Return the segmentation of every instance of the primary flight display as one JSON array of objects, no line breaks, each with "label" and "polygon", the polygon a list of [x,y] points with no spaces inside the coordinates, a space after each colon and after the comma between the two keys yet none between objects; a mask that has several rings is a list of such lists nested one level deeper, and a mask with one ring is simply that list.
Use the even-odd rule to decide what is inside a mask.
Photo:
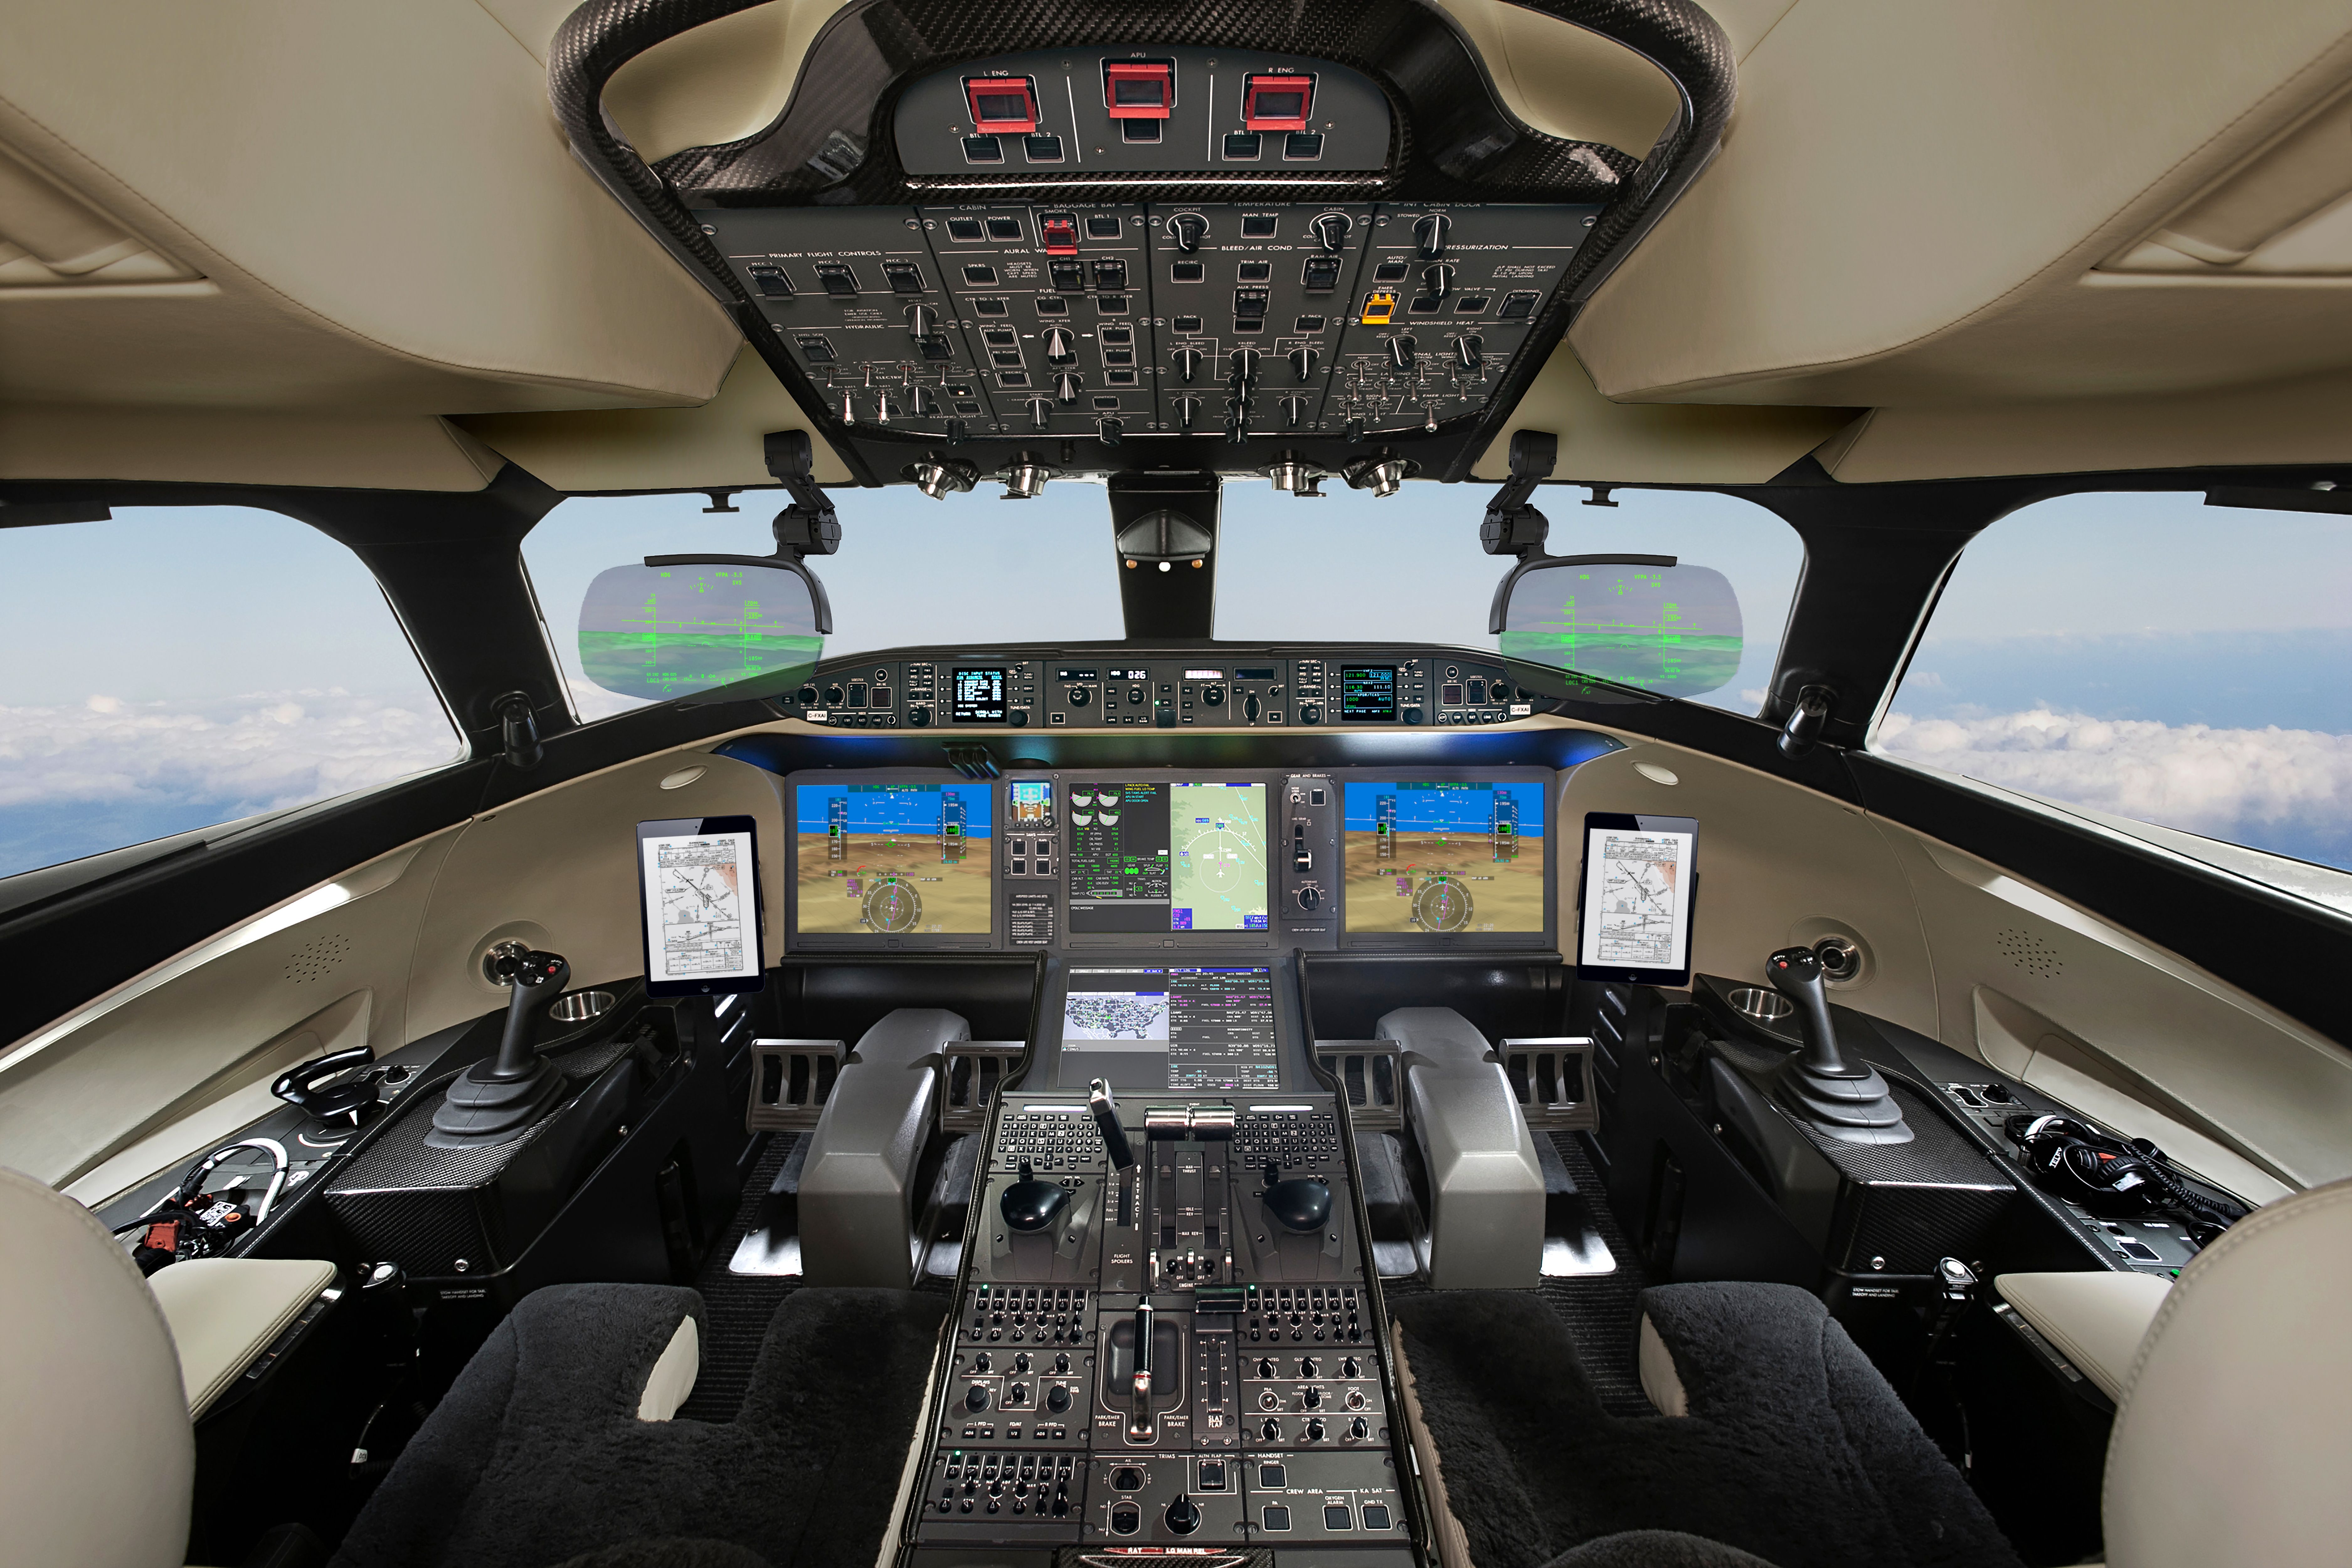
[{"label": "primary flight display", "polygon": [[1260,782],[1117,781],[1067,785],[1069,928],[1075,933],[1267,930],[1266,785]]},{"label": "primary flight display", "polygon": [[1545,930],[1544,784],[1531,781],[1350,781],[1344,784],[1343,826],[1346,928],[1349,932],[1525,933]]},{"label": "primary flight display", "polygon": [[796,784],[796,934],[986,934],[992,929],[992,793],[986,784]]}]

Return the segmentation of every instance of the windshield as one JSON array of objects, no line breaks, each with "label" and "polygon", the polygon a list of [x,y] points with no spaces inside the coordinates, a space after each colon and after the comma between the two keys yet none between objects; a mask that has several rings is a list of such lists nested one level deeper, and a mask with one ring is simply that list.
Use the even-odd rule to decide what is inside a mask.
[{"label": "windshield", "polygon": [[[992,483],[938,503],[907,487],[830,491],[843,522],[840,552],[810,563],[825,585],[835,616],[825,657],[912,644],[1118,641],[1124,634],[1107,493],[1101,485],[1057,479],[1034,500],[1004,503]],[[1493,594],[1513,561],[1483,553],[1477,537],[1489,487],[1413,483],[1386,500],[1337,483],[1321,499],[1297,499],[1259,479],[1238,479],[1223,486],[1213,633],[1221,640],[1262,643],[1397,638],[1490,649],[1498,642],[1486,629]],[[1695,700],[1749,714],[1760,707],[1802,561],[1801,542],[1778,517],[1744,500],[1711,493],[1617,489],[1613,507],[1587,507],[1583,488],[1549,487],[1537,499],[1551,522],[1550,552],[1667,554],[1721,572],[1736,592],[1746,630],[1736,675]],[[698,552],[764,555],[780,492],[739,496],[740,513],[708,515],[701,495],[572,499],[554,510],[525,540],[524,555],[578,713],[593,721],[644,703],[589,683],[579,663],[581,601],[598,573],[653,554]]]}]

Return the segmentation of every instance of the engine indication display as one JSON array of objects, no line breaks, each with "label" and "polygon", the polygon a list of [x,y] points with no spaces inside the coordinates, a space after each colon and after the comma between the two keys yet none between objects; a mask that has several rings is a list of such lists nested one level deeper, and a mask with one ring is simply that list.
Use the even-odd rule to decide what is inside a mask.
[{"label": "engine indication display", "polygon": [[1545,930],[1544,785],[1531,781],[1349,781],[1343,789],[1346,929],[1350,932],[1452,933],[1531,933]]},{"label": "engine indication display", "polygon": [[1067,806],[1071,846],[1068,859],[1070,928],[1074,933],[1268,930],[1265,790],[1264,783],[1127,781],[1068,785]]},{"label": "engine indication display", "polygon": [[796,784],[796,934],[908,935],[987,934],[992,929],[992,826],[991,793],[986,785],[892,784]]}]

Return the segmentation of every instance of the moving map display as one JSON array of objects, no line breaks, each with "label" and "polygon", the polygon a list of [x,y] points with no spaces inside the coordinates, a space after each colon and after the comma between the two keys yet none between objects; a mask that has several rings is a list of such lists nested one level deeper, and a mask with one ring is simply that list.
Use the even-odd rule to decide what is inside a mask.
[{"label": "moving map display", "polygon": [[796,934],[987,934],[992,929],[993,841],[991,787],[985,784],[796,784],[795,931]]},{"label": "moving map display", "polygon": [[1546,928],[1544,784],[1538,781],[1350,782],[1344,785],[1343,826],[1346,928],[1349,932],[1464,933],[1541,932]]},{"label": "moving map display", "polygon": [[1072,970],[1064,1005],[1062,1040],[1065,1088],[1099,1077],[1116,1088],[1213,1090],[1280,1087],[1270,971],[1263,966]]},{"label": "moving map display", "polygon": [[1694,853],[1697,824],[1694,818],[1590,813],[1585,822],[1585,849],[1577,961],[1580,975],[1676,984],[1688,977]]},{"label": "moving map display", "polygon": [[1070,829],[1067,871],[1069,930],[1076,933],[1267,930],[1266,786],[1262,783],[1127,781],[1068,784],[1066,809]]},{"label": "moving map display", "polygon": [[667,996],[756,990],[762,977],[755,826],[748,816],[641,822],[636,826],[647,994]]}]

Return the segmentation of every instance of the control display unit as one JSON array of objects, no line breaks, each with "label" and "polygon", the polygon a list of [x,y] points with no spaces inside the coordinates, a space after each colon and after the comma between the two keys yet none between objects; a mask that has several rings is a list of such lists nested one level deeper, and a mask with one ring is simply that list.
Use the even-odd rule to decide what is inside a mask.
[{"label": "control display unit", "polygon": [[755,991],[761,987],[764,971],[755,823],[748,815],[646,821],[636,825],[646,994],[656,998]]},{"label": "control display unit", "polygon": [[1074,933],[1265,931],[1268,928],[1266,785],[1264,782],[1122,781],[1093,783],[1074,780],[1067,786],[1069,930]]},{"label": "control display unit", "polygon": [[1585,817],[1576,963],[1579,978],[1677,986],[1688,984],[1692,912],[1696,888],[1695,850],[1698,822],[1689,817],[1590,812]]},{"label": "control display unit", "polygon": [[793,935],[830,934],[866,936],[989,934],[992,928],[992,797],[986,783],[887,781],[794,784],[795,847]]},{"label": "control display unit", "polygon": [[973,668],[957,667],[952,669],[951,721],[958,724],[975,723],[1001,724],[1005,721],[1007,710],[1006,670],[1001,667]]},{"label": "control display unit", "polygon": [[1545,785],[1534,780],[1349,781],[1344,783],[1343,826],[1346,931],[1355,932],[1449,933],[1540,933],[1546,929],[1549,902],[1545,837]]},{"label": "control display unit", "polygon": [[1117,1088],[1153,1090],[1273,1089],[1280,1085],[1271,976],[1267,967],[1074,969],[1063,1003],[1063,1079],[1075,1087],[1098,1078]]},{"label": "control display unit", "polygon": [[1398,672],[1394,666],[1342,666],[1340,672],[1341,701],[1339,716],[1342,722],[1390,722],[1397,717]]}]

